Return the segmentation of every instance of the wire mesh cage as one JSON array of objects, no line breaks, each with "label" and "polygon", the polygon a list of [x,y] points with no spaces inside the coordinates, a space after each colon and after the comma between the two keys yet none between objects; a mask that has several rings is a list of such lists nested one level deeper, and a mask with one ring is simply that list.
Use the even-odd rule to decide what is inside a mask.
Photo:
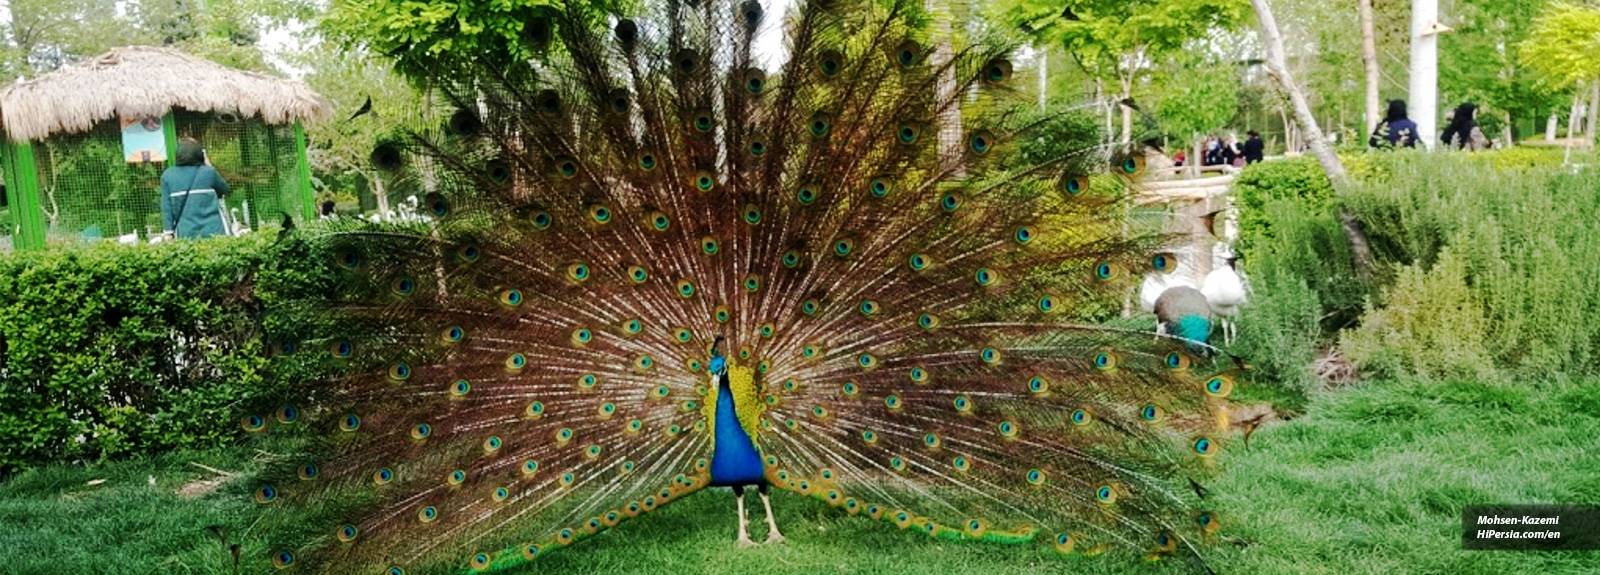
[{"label": "wire mesh cage", "polygon": [[[159,199],[161,174],[173,162],[129,162],[125,159],[118,120],[101,121],[85,132],[55,135],[43,141],[31,142],[33,166],[37,179],[37,202],[47,244],[114,238],[129,243],[147,241],[163,232]],[[179,110],[170,115],[178,137],[194,137],[206,150],[210,162],[233,190],[225,199],[230,223],[252,229],[278,225],[285,213],[299,219],[310,212],[311,196],[301,177],[303,154],[294,125],[269,125],[257,119],[228,114],[202,113]],[[14,206],[4,210],[7,247],[20,219],[13,217]]]}]

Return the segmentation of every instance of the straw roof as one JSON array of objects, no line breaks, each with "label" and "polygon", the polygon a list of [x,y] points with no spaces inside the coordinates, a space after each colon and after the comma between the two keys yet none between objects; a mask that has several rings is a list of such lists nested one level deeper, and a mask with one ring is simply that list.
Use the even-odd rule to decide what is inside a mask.
[{"label": "straw roof", "polygon": [[332,104],[303,83],[230,68],[168,48],[136,46],[117,48],[104,55],[67,66],[47,74],[0,88],[0,124],[13,141],[39,140],[54,134],[87,131],[99,122],[123,115],[161,116],[175,107],[198,112],[236,113],[246,117],[258,117],[271,125],[329,117],[333,111]]}]

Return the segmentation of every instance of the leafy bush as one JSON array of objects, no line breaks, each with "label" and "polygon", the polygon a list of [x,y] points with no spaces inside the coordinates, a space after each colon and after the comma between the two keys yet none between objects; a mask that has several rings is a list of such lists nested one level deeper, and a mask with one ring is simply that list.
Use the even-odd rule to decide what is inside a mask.
[{"label": "leafy bush", "polygon": [[1235,352],[1248,359],[1253,366],[1252,380],[1259,384],[1280,388],[1294,397],[1304,398],[1317,387],[1318,381],[1311,368],[1323,336],[1319,323],[1321,306],[1316,292],[1306,285],[1306,281],[1283,270],[1277,270],[1253,280],[1254,296],[1251,305],[1241,312]]},{"label": "leafy bush", "polygon": [[284,388],[282,382],[307,375],[292,363],[268,372],[270,358],[263,343],[278,321],[263,314],[266,304],[328,290],[333,276],[298,242],[277,243],[260,236],[132,247],[103,243],[48,252],[18,252],[0,258],[0,406],[0,474],[54,460],[94,459],[182,447],[209,447],[237,436],[240,404],[264,401]]},{"label": "leafy bush", "polygon": [[1446,250],[1432,270],[1424,271],[1417,265],[1402,268],[1395,286],[1384,291],[1383,307],[1370,307],[1359,327],[1343,332],[1339,346],[1357,365],[1371,372],[1388,376],[1414,375],[1426,378],[1470,377],[1487,378],[1493,375],[1493,363],[1485,344],[1487,321],[1465,280],[1466,264]]},{"label": "leafy bush", "polygon": [[[1409,299],[1452,297],[1460,306],[1474,305],[1481,316],[1481,343],[1462,345],[1481,346],[1486,364],[1531,374],[1600,374],[1600,277],[1586,266],[1600,250],[1600,171],[1575,172],[1553,165],[1514,170],[1498,169],[1490,154],[1440,154],[1390,158],[1386,178],[1364,181],[1352,190],[1349,203],[1367,225],[1368,234],[1384,263],[1401,266],[1400,281],[1386,293],[1384,304],[1393,308],[1396,300],[1437,307],[1444,304]],[[1375,333],[1356,333],[1347,345],[1368,345],[1366,360],[1386,364],[1385,369],[1424,369],[1431,374],[1440,368],[1425,357],[1384,359],[1372,345]],[[1448,315],[1418,315],[1411,329],[1433,332],[1461,330],[1465,320]],[[1447,250],[1459,263],[1459,281],[1454,270],[1437,271]],[[1416,346],[1391,353],[1438,355],[1438,351]],[[1397,320],[1374,309],[1362,322]],[[1478,351],[1464,352],[1462,359],[1478,357]],[[1468,298],[1458,299],[1457,282]]]},{"label": "leafy bush", "polygon": [[1269,236],[1273,233],[1273,221],[1264,209],[1267,203],[1289,199],[1318,213],[1330,205],[1335,197],[1332,187],[1317,161],[1309,155],[1285,160],[1251,164],[1236,177],[1233,190],[1240,214],[1240,231],[1239,248],[1248,252],[1258,238]]}]

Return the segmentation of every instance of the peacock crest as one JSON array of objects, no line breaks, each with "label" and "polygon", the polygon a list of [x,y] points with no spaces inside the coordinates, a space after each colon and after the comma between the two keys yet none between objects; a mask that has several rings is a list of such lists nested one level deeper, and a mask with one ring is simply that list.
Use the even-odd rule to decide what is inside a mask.
[{"label": "peacock crest", "polygon": [[[301,354],[342,367],[342,376],[306,384],[307,405],[281,409],[276,421],[310,427],[323,439],[258,492],[258,500],[318,506],[327,524],[281,529],[274,562],[342,573],[484,571],[515,567],[706,487],[727,485],[739,495],[741,542],[745,537],[743,488],[792,490],[854,514],[943,538],[1041,543],[1064,552],[1110,549],[1189,556],[1218,525],[1215,513],[1184,484],[1205,477],[1220,446],[1231,379],[1201,360],[1193,343],[1100,324],[1120,311],[1132,280],[1175,267],[1160,235],[1145,234],[1123,198],[1144,169],[1143,156],[1106,147],[1090,123],[1023,105],[1012,85],[1011,43],[999,36],[953,45],[936,30],[949,18],[902,0],[814,0],[777,16],[753,1],[668,1],[636,14],[595,14],[573,6],[530,10],[523,44],[439,75],[435,90],[451,106],[440,129],[378,147],[372,159],[394,185],[419,187],[426,224],[349,227],[314,239],[329,243],[346,281],[302,332]],[[767,28],[786,32],[789,56],[777,68],[762,67],[752,45]],[[270,417],[251,414],[245,428],[263,432]]]}]

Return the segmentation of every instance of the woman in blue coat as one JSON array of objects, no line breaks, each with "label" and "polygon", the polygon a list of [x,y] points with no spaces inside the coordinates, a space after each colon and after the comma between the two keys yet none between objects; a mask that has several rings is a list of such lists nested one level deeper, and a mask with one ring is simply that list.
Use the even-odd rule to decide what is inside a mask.
[{"label": "woman in blue coat", "polygon": [[175,158],[175,165],[166,169],[161,176],[161,206],[164,229],[179,238],[201,238],[227,234],[221,211],[226,208],[222,200],[231,190],[227,183],[210,164],[199,142],[191,138],[185,138],[180,141]]}]

